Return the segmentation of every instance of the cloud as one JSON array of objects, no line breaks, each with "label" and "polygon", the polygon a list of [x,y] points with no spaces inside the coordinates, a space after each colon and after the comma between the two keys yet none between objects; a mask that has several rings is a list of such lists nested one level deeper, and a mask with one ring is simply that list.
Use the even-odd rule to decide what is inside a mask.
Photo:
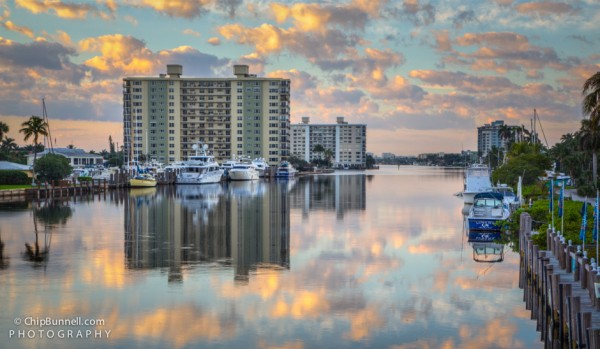
[{"label": "cloud", "polygon": [[404,0],[401,10],[401,16],[411,21],[415,25],[419,26],[424,25],[429,25],[435,22],[436,9],[433,5],[429,3],[423,4],[418,0]]},{"label": "cloud", "polygon": [[315,4],[297,3],[291,6],[273,2],[270,6],[276,21],[281,24],[290,19],[294,22],[294,27],[303,32],[311,32],[318,31],[323,32],[334,26],[339,26],[346,29],[357,30],[364,30],[368,17],[364,7],[357,7],[352,4],[348,5],[341,5],[333,6],[329,5],[323,6],[319,4]]},{"label": "cloud", "polygon": [[464,10],[466,11],[462,11],[455,16],[453,20],[454,27],[458,29],[462,28],[464,24],[471,22],[475,22],[477,21],[474,10]]},{"label": "cloud", "polygon": [[101,55],[93,57],[85,61],[85,65],[106,76],[123,76],[126,71],[129,74],[149,74],[156,70],[156,62],[151,51],[147,49],[143,41],[133,37],[120,34],[115,34],[84,39],[79,42],[79,47],[82,52],[100,52]]},{"label": "cloud", "polygon": [[[572,64],[567,60],[560,59],[554,49],[536,46],[531,44],[526,36],[518,33],[508,32],[467,33],[454,39],[448,46],[447,33],[443,32],[436,35],[437,47],[443,47],[448,54],[444,59],[445,63],[464,65],[470,65],[473,70],[491,70],[500,73],[504,73],[511,70],[516,71],[522,71],[526,69],[541,69],[547,67],[564,70]],[[456,50],[452,46],[459,46]]]},{"label": "cloud", "polygon": [[366,42],[359,33],[363,32],[370,18],[378,18],[387,1],[377,1],[369,2],[362,0],[356,0],[349,4],[339,5],[329,5],[298,3],[291,5],[279,3],[273,3],[269,5],[269,9],[277,24],[264,23],[256,27],[250,27],[240,24],[229,24],[218,27],[217,32],[226,39],[245,45],[252,46],[255,54],[263,57],[285,51],[307,58],[311,63],[316,64],[323,69],[345,69],[351,62],[344,62],[344,57],[352,53],[353,48]]},{"label": "cloud", "polygon": [[220,39],[217,37],[212,37],[207,40],[208,43],[214,46],[219,46],[221,43]]},{"label": "cloud", "polygon": [[84,4],[68,3],[60,1],[40,0],[15,0],[16,5],[25,9],[34,14],[47,13],[52,13],[61,18],[68,19],[85,19],[90,14],[99,15],[100,11],[95,6],[88,4]]},{"label": "cloud", "polygon": [[197,37],[201,37],[201,33],[198,32],[188,28],[188,29],[183,30],[182,34],[189,35]]},{"label": "cloud", "polygon": [[180,17],[190,19],[198,17],[206,13],[208,9],[214,2],[214,0],[189,0],[191,1],[183,0],[131,0],[128,4],[134,7],[148,8],[171,17]]},{"label": "cloud", "polygon": [[463,72],[435,71],[431,70],[414,70],[409,73],[410,77],[419,79],[433,87],[448,87],[454,90],[472,94],[485,93],[497,93],[503,91],[509,91],[520,87],[513,83],[508,79],[504,77],[490,76],[485,77],[470,75]]},{"label": "cloud", "polygon": [[300,71],[296,69],[291,69],[289,70],[279,70],[273,71],[267,74],[266,77],[275,78],[279,78],[290,79],[292,83],[292,91],[305,91],[311,89],[317,88],[317,79],[310,74],[304,71]]},{"label": "cloud", "polygon": [[45,69],[57,70],[62,69],[65,65],[70,64],[70,57],[78,54],[74,49],[66,47],[58,43],[54,43],[43,40],[39,40],[26,44],[17,43],[0,37],[0,61],[4,65],[33,68],[37,67]]},{"label": "cloud", "polygon": [[229,64],[229,60],[219,58],[213,55],[205,54],[190,46],[182,46],[171,49],[154,52],[147,48],[145,42],[134,37],[117,34],[84,39],[79,42],[80,49],[85,52],[101,53],[85,61],[84,64],[92,69],[99,76],[118,78],[135,75],[158,75],[158,72],[163,70],[166,64],[177,63],[184,65],[184,74],[190,76],[214,76]]},{"label": "cloud", "polygon": [[34,37],[34,33],[33,32],[30,28],[23,26],[19,26],[9,20],[6,21],[2,23],[2,25],[6,30],[17,32],[29,37],[29,38],[33,38]]},{"label": "cloud", "polygon": [[542,2],[528,2],[519,4],[515,6],[515,10],[520,13],[525,14],[541,17],[551,15],[555,15],[562,16],[566,14],[573,14],[579,12],[569,4],[564,3],[560,2],[555,2],[546,1]]},{"label": "cloud", "polygon": [[126,2],[126,4],[133,7],[144,8],[149,8],[161,14],[171,17],[176,17],[188,19],[192,19],[200,17],[210,12],[223,12],[231,18],[235,16],[236,11],[243,1],[239,0],[130,0]]}]

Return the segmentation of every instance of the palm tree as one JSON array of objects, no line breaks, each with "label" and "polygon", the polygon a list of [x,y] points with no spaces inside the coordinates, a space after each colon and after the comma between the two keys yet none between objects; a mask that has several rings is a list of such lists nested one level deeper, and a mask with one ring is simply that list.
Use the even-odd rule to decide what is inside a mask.
[{"label": "palm tree", "polygon": [[580,138],[580,145],[584,151],[590,151],[592,155],[592,179],[595,188],[597,179],[597,150],[600,145],[600,125],[598,122],[600,118],[596,118],[594,119],[585,119],[581,121]]},{"label": "palm tree", "polygon": [[582,93],[584,97],[582,104],[582,110],[584,115],[588,115],[590,119],[596,119],[600,118],[600,70],[586,80],[583,86]]},{"label": "palm tree", "polygon": [[584,116],[589,116],[589,119],[583,119],[581,128],[582,134],[582,145],[591,148],[592,156],[592,173],[594,185],[596,187],[597,175],[597,150],[600,145],[600,72],[597,72],[586,80],[582,89],[582,93],[584,96],[582,103],[582,109]]},{"label": "palm tree", "polygon": [[334,154],[332,150],[330,149],[325,149],[323,153],[326,161],[329,167],[331,167],[331,160]]},{"label": "palm tree", "polygon": [[513,134],[512,129],[512,127],[507,125],[501,125],[499,128],[498,132],[498,136],[503,140],[504,140],[506,144],[510,143],[511,138]]},{"label": "palm tree", "polygon": [[0,122],[0,140],[2,140],[4,136],[4,134],[8,133],[9,129],[8,125],[5,123],[1,121]]},{"label": "palm tree", "polygon": [[316,144],[313,148],[313,150],[312,150],[315,155],[319,155],[318,156],[320,160],[322,158],[322,154],[325,150],[323,146],[320,144]]},{"label": "palm tree", "polygon": [[18,145],[15,143],[15,139],[9,137],[5,137],[1,142],[0,147],[1,150],[10,151],[18,149]]},{"label": "palm tree", "polygon": [[[22,123],[21,126],[23,127],[18,131],[24,134],[24,140],[26,141],[33,137],[34,152],[34,156],[33,165],[34,166],[37,159],[37,152],[35,148],[39,143],[39,135],[48,136],[48,124],[41,118],[37,116],[32,116],[29,120]],[[35,169],[33,172],[33,180],[35,180]]]}]

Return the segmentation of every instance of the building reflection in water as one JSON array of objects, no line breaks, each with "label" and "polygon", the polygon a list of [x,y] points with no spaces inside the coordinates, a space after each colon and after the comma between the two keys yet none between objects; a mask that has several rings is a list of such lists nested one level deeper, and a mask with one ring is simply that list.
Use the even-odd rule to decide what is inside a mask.
[{"label": "building reflection in water", "polygon": [[301,178],[302,184],[295,187],[292,202],[292,208],[297,208],[302,209],[304,217],[308,216],[309,212],[316,210],[335,211],[337,219],[342,220],[346,212],[354,210],[360,210],[364,211],[366,208],[366,180],[367,176],[361,175],[324,175],[320,176],[310,176]]},{"label": "building reflection in water", "polygon": [[269,183],[255,181],[220,184],[176,186],[131,190],[130,197],[125,203],[125,251],[126,267],[133,269],[144,269],[157,268],[167,271],[169,282],[183,282],[183,271],[187,268],[207,267],[212,268],[234,268],[236,282],[245,283],[249,281],[249,273],[259,268],[289,269],[290,231],[289,214],[289,183]]}]

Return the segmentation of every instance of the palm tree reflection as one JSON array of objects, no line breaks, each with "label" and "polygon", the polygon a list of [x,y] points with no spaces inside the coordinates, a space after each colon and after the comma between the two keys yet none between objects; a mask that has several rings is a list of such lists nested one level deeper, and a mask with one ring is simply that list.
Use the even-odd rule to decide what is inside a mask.
[{"label": "palm tree reflection", "polygon": [[5,259],[4,254],[4,242],[2,241],[1,232],[0,230],[0,270],[8,268],[9,264],[8,262],[8,258]]},{"label": "palm tree reflection", "polygon": [[[25,242],[25,250],[23,254],[25,260],[32,262],[34,267],[44,266],[48,259],[52,237],[53,226],[58,225],[64,225],[72,215],[72,209],[62,201],[52,201],[47,201],[41,206],[34,208],[33,216],[35,239],[34,245]],[[40,248],[38,224],[38,218],[44,225],[44,241],[43,248]]]}]

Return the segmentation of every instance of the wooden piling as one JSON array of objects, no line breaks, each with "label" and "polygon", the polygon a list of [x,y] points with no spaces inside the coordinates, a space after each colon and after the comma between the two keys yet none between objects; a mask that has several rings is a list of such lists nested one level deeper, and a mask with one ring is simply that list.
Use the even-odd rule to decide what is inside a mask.
[{"label": "wooden piling", "polygon": [[532,242],[531,217],[525,212],[520,218],[521,226],[519,232],[520,253],[521,257],[519,285],[525,290],[523,298],[527,309],[531,311],[531,318],[537,320],[537,328],[540,332],[541,339],[548,348],[600,348],[600,297],[596,297],[596,284],[600,285],[600,275],[597,264],[582,253],[580,249],[565,241],[563,237],[552,231],[547,232],[547,250],[542,250]]}]

